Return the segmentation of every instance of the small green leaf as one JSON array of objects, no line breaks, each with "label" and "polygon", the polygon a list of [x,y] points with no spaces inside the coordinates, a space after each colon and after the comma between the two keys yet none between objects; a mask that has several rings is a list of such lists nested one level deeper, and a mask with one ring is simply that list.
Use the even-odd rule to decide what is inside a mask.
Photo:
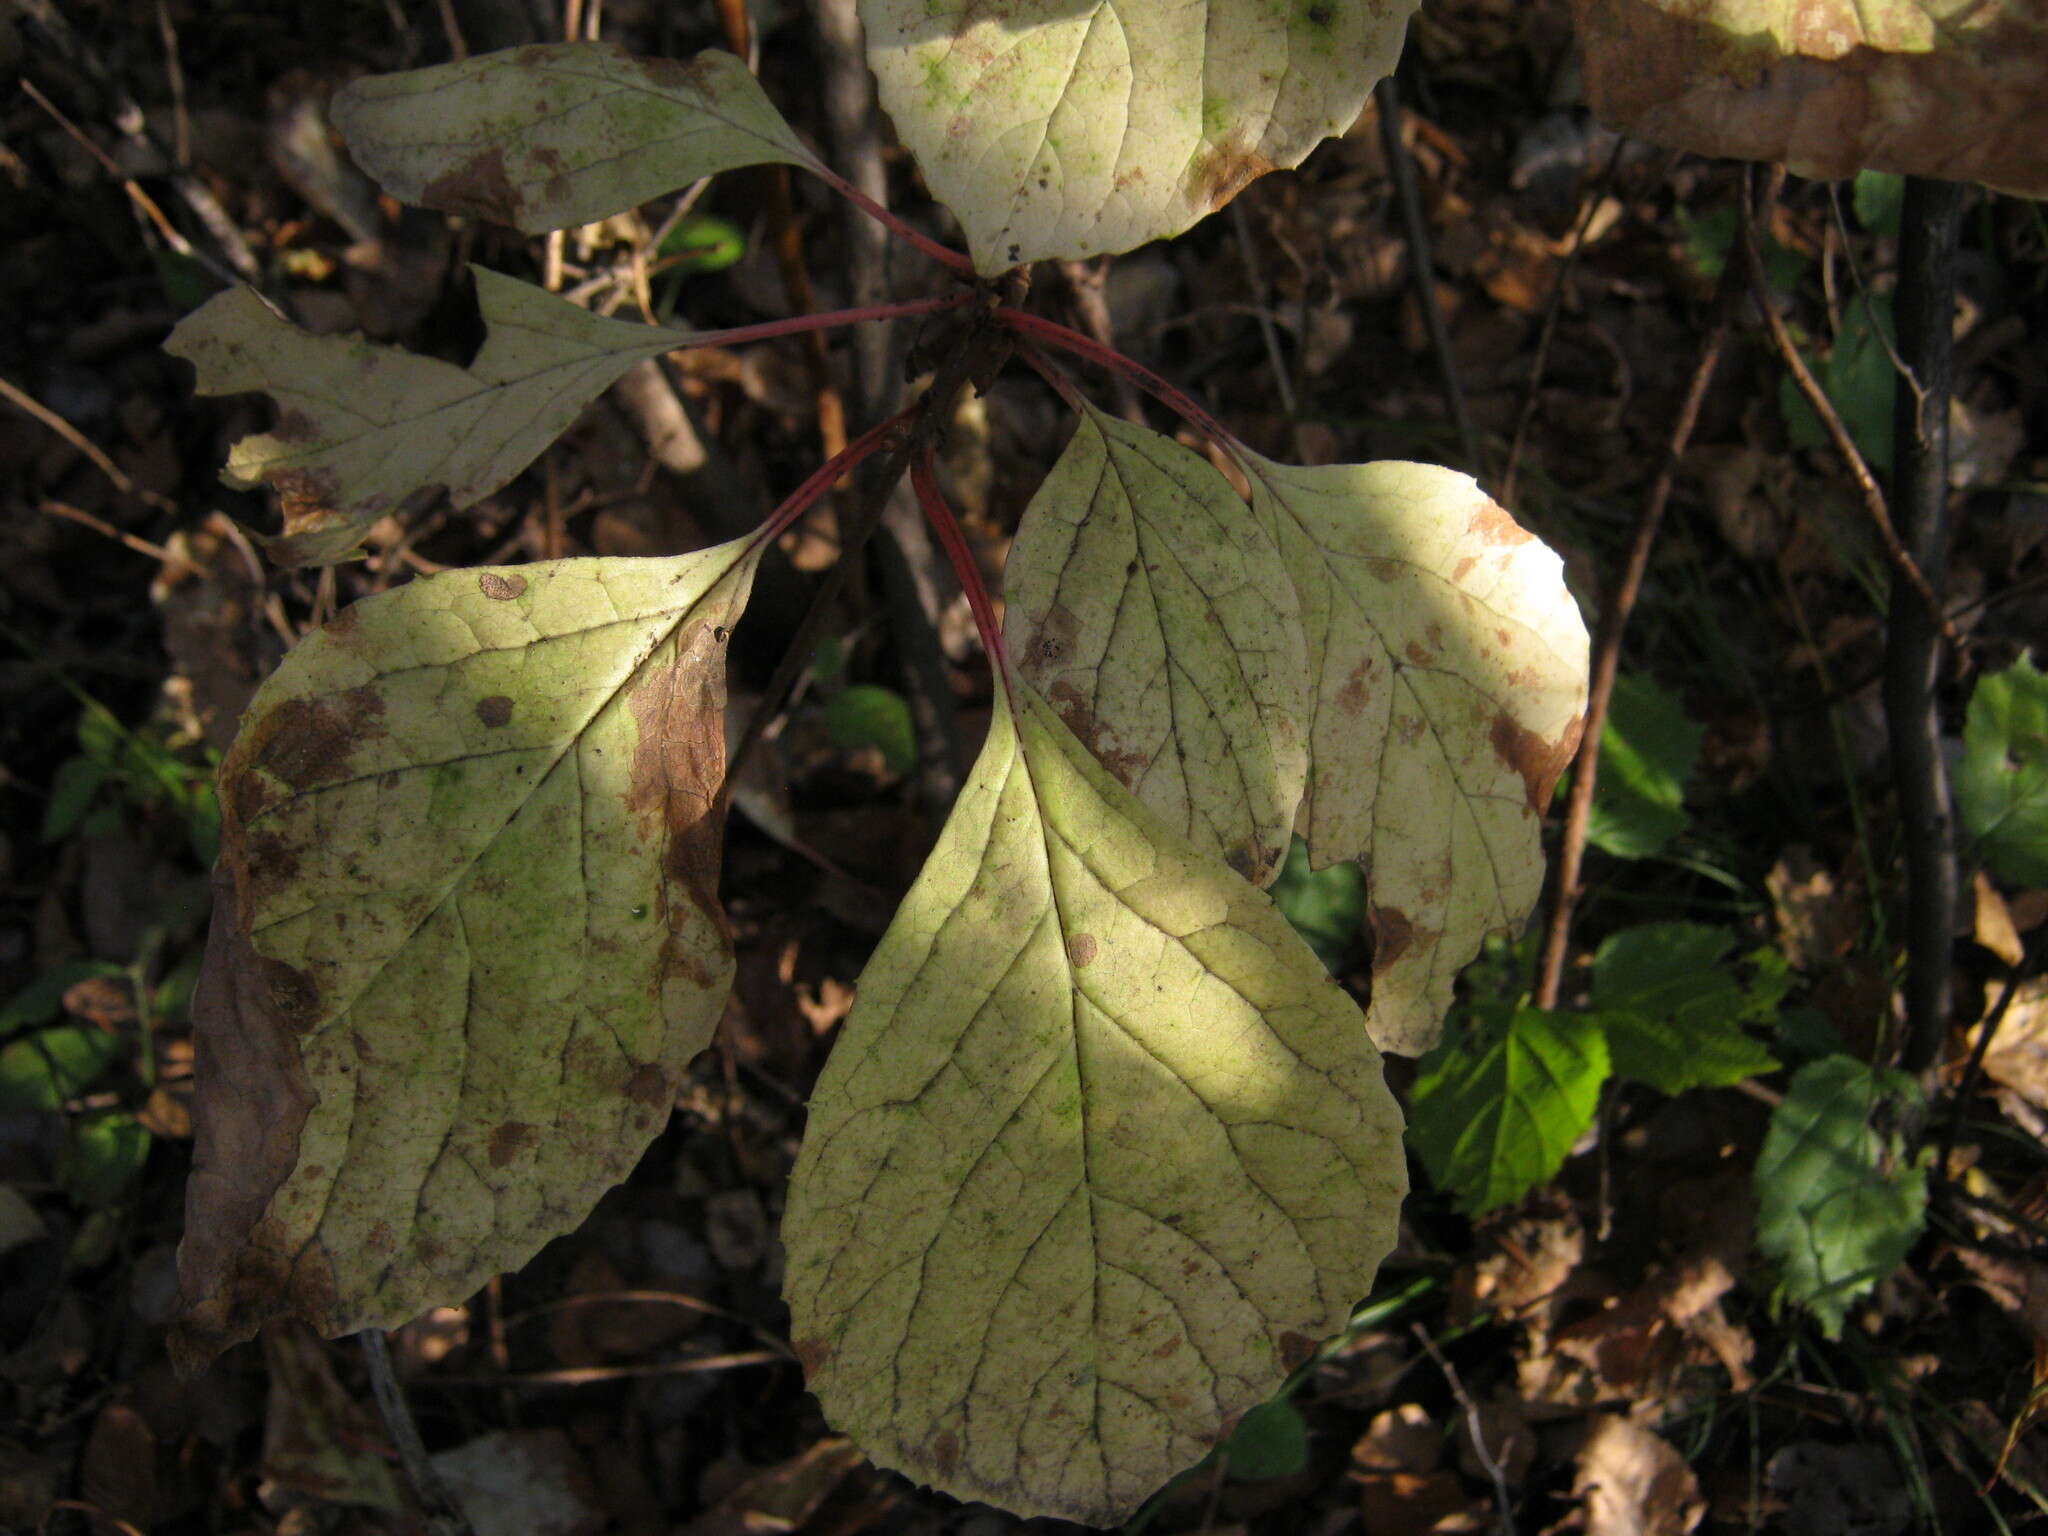
[{"label": "small green leaf", "polygon": [[1376,80],[1395,67],[1413,0],[1214,0],[1194,10],[1155,4],[1117,6],[1102,0],[1007,0],[961,7],[927,0],[861,0],[859,11],[883,105],[936,195],[964,225],[978,270],[989,276],[1039,259],[1122,251],[1181,231],[1227,201],[1255,176],[1298,164],[1322,139],[1343,133],[1357,119]]},{"label": "small green leaf", "polygon": [[680,220],[658,247],[657,255],[662,258],[686,258],[667,270],[684,274],[703,275],[725,270],[738,262],[746,252],[745,233],[728,221],[711,215],[695,214]]},{"label": "small green leaf", "polygon": [[1477,1010],[1467,1016],[1467,1025],[1422,1060],[1410,1097],[1411,1141],[1436,1184],[1450,1194],[1457,1208],[1474,1217],[1510,1203],[1555,1176],[1575,1142],[1591,1123],[1610,1064],[1603,1029],[1596,1018],[1522,1006],[1514,1010]]},{"label": "small green leaf", "polygon": [[233,446],[223,480],[237,487],[269,486],[281,500],[285,532],[265,543],[271,556],[287,566],[330,564],[351,557],[369,526],[425,487],[444,486],[455,507],[467,507],[508,482],[547,447],[593,398],[638,361],[688,342],[686,333],[597,317],[537,287],[472,267],[487,338],[469,368],[352,338],[310,335],[278,317],[248,288],[231,289],[179,323],[164,348],[195,365],[201,395],[267,392],[282,412],[276,431],[243,438]]},{"label": "small green leaf", "polygon": [[1245,1412],[1223,1450],[1226,1469],[1232,1477],[1251,1480],[1265,1480],[1294,1476],[1307,1465],[1309,1446],[1307,1424],[1290,1398],[1282,1396],[1257,1404]]},{"label": "small green leaf", "polygon": [[[1813,366],[1815,374],[1863,458],[1872,466],[1883,467],[1892,463],[1893,408],[1898,378],[1883,338],[1892,332],[1892,306],[1889,296],[1868,298],[1859,295],[1843,308],[1839,331],[1826,358]],[[1825,449],[1831,441],[1820,421],[1788,376],[1780,382],[1780,405],[1793,445],[1805,449]]]},{"label": "small green leaf", "polygon": [[816,162],[738,58],[710,50],[688,62],[632,57],[612,43],[568,43],[514,48],[446,65],[361,79],[336,95],[331,114],[358,165],[401,201],[511,225],[528,234],[592,222],[727,169],[769,162],[809,168]]},{"label": "small green leaf", "polygon": [[2010,669],[1983,677],[1972,697],[1965,726],[1963,755],[1957,771],[1956,791],[1965,826],[1981,847],[1987,864],[1999,879],[2019,886],[2048,886],[2048,675],[2034,668],[2030,656],[2022,656]]},{"label": "small green leaf", "polygon": [[47,842],[59,841],[76,829],[109,776],[109,769],[103,764],[88,757],[78,755],[61,763],[53,776],[42,827],[42,839]]},{"label": "small green leaf", "polygon": [[1645,677],[1617,676],[1602,740],[1602,752],[1588,832],[1589,842],[1618,857],[1643,859],[1658,852],[1688,824],[1683,803],[1704,730],[1686,717],[1679,702]]},{"label": "small green leaf", "polygon": [[1685,922],[1636,927],[1610,936],[1595,953],[1591,999],[1606,1036],[1613,1073],[1672,1095],[1696,1087],[1723,1086],[1774,1070],[1779,1063],[1742,1025],[1768,1019],[1783,991],[1774,983],[1752,997],[1724,962],[1735,936],[1727,930]]},{"label": "small green leaf", "polygon": [[1757,1238],[1759,1249],[1779,1264],[1784,1295],[1813,1312],[1830,1338],[1838,1333],[1850,1304],[1897,1268],[1917,1239],[1924,1223],[1926,1167],[1908,1160],[1899,1137],[1881,1135],[1873,1124],[1888,1101],[1918,1097],[1911,1079],[1893,1070],[1874,1070],[1848,1056],[1834,1055],[1812,1062],[1794,1074],[1784,1100],[1776,1108],[1752,1177],[1758,1200]]},{"label": "small green leaf", "polygon": [[1333,972],[1339,969],[1358,946],[1365,926],[1367,899],[1365,876],[1357,863],[1336,863],[1321,871],[1312,871],[1305,841],[1295,837],[1282,872],[1269,891],[1276,906]]},{"label": "small green leaf", "polygon": [[1398,1114],[1357,1009],[1263,895],[1138,803],[1020,680],[1014,717],[1000,692],[987,743],[934,851],[860,980],[857,1000],[816,1088],[783,1226],[793,1341],[827,1417],[885,1467],[1012,1511],[1114,1526],[1165,1480],[1207,1453],[1230,1421],[1273,1394],[1317,1342],[1344,1327],[1392,1241],[1406,1177]]},{"label": "small green leaf", "polygon": [[1885,171],[1863,170],[1855,176],[1853,188],[1853,206],[1858,221],[1867,232],[1896,237],[1899,232],[1905,184],[1905,176]]},{"label": "small green leaf", "polygon": [[851,750],[871,747],[879,750],[889,771],[899,775],[911,771],[918,763],[915,728],[908,704],[902,696],[887,688],[868,684],[848,686],[830,697],[826,706],[827,726],[836,745]]},{"label": "small green leaf", "polygon": [[150,1133],[128,1112],[109,1110],[79,1116],[73,1123],[56,1171],[59,1182],[74,1201],[87,1211],[103,1209],[118,1200],[142,1171],[151,1145]]},{"label": "small green leaf", "polygon": [[14,1039],[0,1049],[0,1111],[55,1111],[90,1087],[121,1057],[125,1045],[119,1036],[92,1025],[81,1023],[48,1028]]}]

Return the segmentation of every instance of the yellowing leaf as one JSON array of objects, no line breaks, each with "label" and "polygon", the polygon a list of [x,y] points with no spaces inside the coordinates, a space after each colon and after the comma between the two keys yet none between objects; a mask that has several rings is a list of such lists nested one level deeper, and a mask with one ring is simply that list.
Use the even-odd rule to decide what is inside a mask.
[{"label": "yellowing leaf", "polygon": [[724,170],[760,163],[815,163],[740,59],[711,50],[686,63],[633,57],[607,42],[516,47],[456,63],[360,80],[335,96],[333,116],[359,166],[402,201],[511,225],[529,234],[591,222]]},{"label": "yellowing leaf", "polygon": [[2026,197],[2048,196],[2048,10],[2029,0],[1573,0],[1590,98],[1598,115],[1612,127],[1665,146],[1709,155],[1787,162],[1802,175],[1830,180],[1873,169],[1980,182]]},{"label": "yellowing leaf", "polygon": [[1375,955],[1368,1025],[1381,1050],[1418,1055],[1436,1042],[1458,972],[1489,934],[1516,928],[1532,909],[1542,885],[1541,816],[1581,734],[1588,639],[1556,555],[1523,530],[1467,476],[1432,466],[1394,462],[1309,468],[1287,467],[1241,450],[1257,511],[1273,534],[1299,596],[1312,688],[1309,779],[1298,823],[1316,868],[1355,857],[1366,867]]},{"label": "yellowing leaf", "polygon": [[1391,1244],[1406,1182],[1399,1116],[1355,1007],[1261,893],[1191,846],[1108,776],[1028,685],[1017,684],[1017,717],[1000,704],[986,746],[931,858],[861,979],[858,1000],[818,1085],[784,1223],[793,1336],[826,1414],[880,1462],[961,1497],[987,1499],[1015,1512],[1115,1525],[1170,1475],[1198,1459],[1347,1317]]},{"label": "yellowing leaf", "polygon": [[236,442],[222,478],[238,488],[266,484],[280,497],[285,532],[265,542],[268,554],[286,566],[323,565],[351,557],[367,527],[422,487],[445,485],[455,506],[465,508],[508,482],[547,447],[591,400],[637,361],[688,343],[688,334],[597,317],[532,285],[473,267],[487,339],[469,368],[352,338],[310,335],[280,318],[246,287],[222,294],[178,324],[165,349],[195,365],[200,394],[268,393],[282,412],[277,430]]},{"label": "yellowing leaf", "polygon": [[1110,4],[1107,0],[981,0],[969,5],[936,5],[924,0],[861,0],[859,8],[882,101],[936,196],[961,218],[978,270],[989,275],[1038,259],[1120,251],[1185,230],[1266,171],[1297,165],[1318,142],[1351,126],[1376,79],[1393,69],[1415,0],[1210,0],[1195,6]]},{"label": "yellowing leaf", "polygon": [[224,820],[215,917],[194,1014],[198,1038],[197,1152],[179,1273],[189,1308],[177,1342],[185,1359],[199,1361],[286,1311],[331,1334],[402,1323],[431,1304],[455,1302],[578,1223],[664,1125],[683,1066],[709,1039],[730,985],[732,955],[716,900],[721,833],[711,806],[723,774],[724,648],[749,589],[759,549],[737,542],[670,560],[582,560],[441,574],[357,603],[301,642],[257,694],[220,772]]},{"label": "yellowing leaf", "polygon": [[1109,771],[1185,836],[1261,886],[1271,883],[1285,857],[1306,771],[1307,657],[1294,590],[1272,539],[1214,467],[1171,439],[1087,409],[1069,446],[1030,504],[1005,567],[1006,639],[1019,668]]}]

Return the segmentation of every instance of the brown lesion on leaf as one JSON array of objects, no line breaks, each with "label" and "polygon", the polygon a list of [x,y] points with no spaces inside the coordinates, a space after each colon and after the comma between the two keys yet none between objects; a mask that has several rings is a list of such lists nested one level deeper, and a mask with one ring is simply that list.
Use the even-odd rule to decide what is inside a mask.
[{"label": "brown lesion on leaf", "polygon": [[1108,728],[1096,718],[1090,701],[1071,683],[1061,680],[1049,690],[1048,699],[1067,728],[1081,741],[1098,763],[1128,789],[1133,787],[1151,765],[1151,758],[1144,753],[1121,750],[1106,740]]},{"label": "brown lesion on leaf", "polygon": [[1210,146],[1198,153],[1190,165],[1184,181],[1191,203],[1204,210],[1214,210],[1227,202],[1252,181],[1276,168],[1273,162],[1244,141],[1241,135],[1234,135],[1221,143]]},{"label": "brown lesion on leaf", "polygon": [[1318,1341],[1293,1329],[1282,1332],[1275,1341],[1283,1367],[1290,1373],[1297,1369],[1315,1356],[1319,1347]]},{"label": "brown lesion on leaf", "polygon": [[1374,907],[1370,915],[1373,942],[1372,971],[1377,976],[1390,968],[1414,945],[1418,931],[1409,914],[1397,907],[1383,905]]},{"label": "brown lesion on leaf", "polygon": [[793,1340],[792,1347],[807,1380],[814,1380],[823,1369],[830,1364],[836,1352],[835,1347],[831,1341],[816,1337]]},{"label": "brown lesion on leaf", "polygon": [[1068,959],[1075,969],[1084,968],[1093,962],[1098,950],[1098,942],[1091,934],[1074,934],[1067,942]]},{"label": "brown lesion on leaf", "polygon": [[1336,693],[1336,703],[1339,710],[1353,717],[1363,714],[1373,698],[1377,658],[1367,653],[1350,672]]},{"label": "brown lesion on leaf", "polygon": [[525,205],[524,196],[508,175],[503,148],[491,146],[427,184],[421,192],[421,203],[444,212],[518,227]]},{"label": "brown lesion on leaf", "polygon": [[624,1096],[634,1102],[652,1108],[667,1108],[674,1103],[675,1088],[666,1070],[656,1063],[649,1062],[637,1067],[627,1078],[622,1089]]},{"label": "brown lesion on leaf", "polygon": [[475,706],[475,716],[486,728],[499,728],[509,724],[514,712],[514,701],[507,695],[493,695],[478,700]]},{"label": "brown lesion on leaf", "polygon": [[957,1435],[951,1429],[940,1432],[931,1442],[929,1453],[930,1464],[941,1478],[950,1476],[959,1462],[960,1446]]},{"label": "brown lesion on leaf", "polygon": [[352,754],[358,744],[383,737],[383,699],[372,687],[364,686],[324,696],[284,699],[249,727],[246,748],[238,744],[224,772],[231,782],[247,774],[244,764],[258,767],[296,791],[351,776]]},{"label": "brown lesion on leaf", "polygon": [[1549,801],[1557,783],[1575,754],[1583,727],[1583,715],[1575,716],[1556,740],[1551,742],[1522,726],[1505,712],[1495,717],[1490,733],[1490,742],[1497,756],[1524,780],[1528,808],[1540,814]]},{"label": "brown lesion on leaf", "polygon": [[479,576],[479,590],[485,598],[500,601],[508,601],[519,597],[528,589],[527,579],[515,573],[488,571]]},{"label": "brown lesion on leaf", "polygon": [[498,1169],[506,1167],[526,1151],[538,1144],[541,1133],[540,1127],[529,1122],[509,1121],[496,1127],[487,1138],[487,1156],[492,1167]]},{"label": "brown lesion on leaf", "polygon": [[1504,509],[1490,499],[1484,499],[1468,521],[1468,534],[1484,545],[1512,547],[1531,542],[1534,536],[1521,527]]},{"label": "brown lesion on leaf", "polygon": [[1027,678],[1039,684],[1072,657],[1079,626],[1076,616],[1064,605],[1055,602],[1035,624],[1018,654],[1018,660]]}]

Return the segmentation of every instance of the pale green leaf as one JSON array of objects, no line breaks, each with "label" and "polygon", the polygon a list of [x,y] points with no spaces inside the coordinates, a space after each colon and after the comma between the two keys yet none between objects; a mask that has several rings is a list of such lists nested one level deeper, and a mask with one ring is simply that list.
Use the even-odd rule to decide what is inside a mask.
[{"label": "pale green leaf", "polygon": [[673,559],[580,560],[439,574],[358,603],[300,642],[254,698],[220,773],[225,820],[214,924],[194,1015],[199,1047],[198,1147],[181,1262],[183,1357],[200,1360],[282,1311],[333,1334],[401,1323],[430,1305],[456,1302],[579,1222],[665,1123],[684,1064],[707,1043],[730,985],[731,951],[718,904],[725,642],[748,594],[760,546],[737,542]]},{"label": "pale green leaf", "polygon": [[1186,842],[1101,768],[1032,689],[1017,683],[1018,719],[1000,701],[985,748],[931,857],[861,979],[857,1001],[817,1088],[784,1222],[793,1338],[827,1416],[886,1467],[1013,1511],[1115,1525],[1167,1478],[1208,1452],[1235,1416],[1270,1396],[1320,1339],[1343,1327],[1391,1243],[1406,1181],[1398,1114],[1355,1007],[1261,893]]},{"label": "pale green leaf", "polygon": [[1622,674],[1616,678],[1602,740],[1602,751],[1587,839],[1608,853],[1627,858],[1645,858],[1658,852],[1688,823],[1684,807],[1686,785],[1695,767],[1703,730],[1686,717],[1679,703],[1650,680]]},{"label": "pale green leaf", "polygon": [[816,162],[739,59],[711,50],[688,62],[632,57],[614,44],[585,42],[515,48],[445,65],[361,79],[335,96],[332,115],[358,165],[401,201],[511,225],[529,234],[595,221],[727,169],[768,162],[810,167]]},{"label": "pale green leaf", "polygon": [[1782,994],[1770,981],[1753,994],[1725,963],[1735,937],[1728,929],[1688,923],[1642,925],[1614,934],[1602,943],[1594,958],[1591,1001],[1604,1030],[1614,1074],[1674,1095],[1691,1088],[1729,1085],[1774,1070],[1778,1063],[1763,1045],[1744,1030],[1743,1024],[1768,1020]]},{"label": "pale green leaf", "polygon": [[1597,1018],[1527,1007],[1474,1011],[1462,1030],[1423,1061],[1409,1097],[1413,1146],[1436,1184],[1452,1196],[1457,1209],[1476,1216],[1508,1204],[1555,1176],[1575,1142],[1591,1123],[1610,1064],[1603,1031]]},{"label": "pale green leaf", "polygon": [[445,486],[453,505],[465,508],[502,486],[541,453],[594,398],[636,362],[689,343],[689,334],[600,318],[539,288],[473,267],[487,338],[469,368],[352,338],[311,335],[280,319],[247,287],[226,292],[178,324],[165,349],[196,366],[199,394],[267,393],[281,410],[277,429],[235,443],[223,479],[236,486],[268,485],[280,498],[285,532],[265,545],[284,566],[328,564],[351,557],[368,527],[424,487]]},{"label": "pale green leaf", "polygon": [[1357,118],[1375,81],[1394,67],[1415,0],[1211,0],[1194,7],[1110,4],[1105,0],[995,0],[969,5],[926,0],[859,0],[880,97],[934,193],[962,220],[978,270],[990,275],[1039,259],[1119,251],[1181,232],[1266,171],[1295,166],[1321,139],[1344,132]]},{"label": "pale green leaf", "polygon": [[1019,668],[1109,771],[1185,836],[1262,887],[1275,879],[1287,851],[1307,765],[1304,723],[1309,702],[1305,644],[1294,589],[1272,538],[1211,464],[1168,438],[1086,407],[1069,446],[1028,506],[1005,567],[1006,642]]},{"label": "pale green leaf", "polygon": [[1882,1136],[1872,1123],[1889,1101],[1917,1093],[1910,1079],[1895,1071],[1875,1070],[1846,1055],[1830,1055],[1799,1069],[1776,1110],[1754,1171],[1758,1249],[1779,1263],[1783,1294],[1812,1311],[1830,1337],[1838,1333],[1850,1304],[1899,1267],[1925,1223],[1926,1168],[1906,1159],[1898,1136]]},{"label": "pale green leaf", "polygon": [[1973,694],[1965,726],[1963,755],[1957,770],[1956,791],[1965,827],[1981,846],[1987,863],[1999,878],[2017,885],[2048,886],[2048,675],[2036,669],[2026,655],[2005,671],[1982,678]]},{"label": "pale green leaf", "polygon": [[1308,645],[1310,771],[1297,824],[1316,867],[1354,858],[1366,867],[1375,955],[1369,1026],[1380,1049],[1418,1055],[1437,1040],[1456,975],[1490,933],[1512,931],[1526,918],[1542,889],[1541,814],[1578,741],[1584,710],[1588,640],[1556,555],[1517,525],[1465,475],[1432,466],[1393,462],[1308,468],[1287,467],[1240,450],[1258,513],[1272,533],[1297,591]]}]

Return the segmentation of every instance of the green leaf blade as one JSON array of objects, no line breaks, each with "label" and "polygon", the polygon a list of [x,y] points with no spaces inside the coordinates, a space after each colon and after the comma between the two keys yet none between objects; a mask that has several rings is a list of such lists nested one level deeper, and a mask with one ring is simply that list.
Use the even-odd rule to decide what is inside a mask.
[{"label": "green leaf blade", "polygon": [[817,1089],[784,1225],[793,1334],[826,1414],[881,1462],[960,1496],[1112,1525],[1175,1472],[1208,1452],[1232,1418],[1271,1394],[1314,1341],[1342,1326],[1390,1244],[1405,1180],[1397,1113],[1355,1009],[1265,898],[1137,805],[1026,686],[1019,686],[1021,721],[1002,710],[938,847],[863,977],[856,1005]]},{"label": "green leaf blade", "polygon": [[2030,656],[2022,656],[2010,669],[1982,678],[1971,699],[1965,726],[1963,755],[1957,771],[1956,791],[1965,826],[1981,847],[1987,864],[2000,879],[2019,886],[2048,886],[2048,676],[2033,666]]},{"label": "green leaf blade", "polygon": [[203,1359],[283,1311],[332,1333],[397,1324],[520,1264],[624,1176],[666,1118],[683,1066],[709,1040],[731,979],[731,952],[716,898],[720,827],[711,812],[723,773],[723,655],[760,551],[738,542],[676,559],[568,562],[437,575],[359,603],[301,642],[257,695],[221,771],[225,822],[215,918],[194,1015],[199,1045],[198,1159],[179,1269],[190,1309],[177,1338],[187,1360]]},{"label": "green leaf blade", "polygon": [[1602,740],[1602,755],[1588,832],[1589,842],[1620,858],[1646,858],[1660,852],[1686,826],[1685,791],[1697,760],[1704,729],[1686,717],[1679,703],[1649,680],[1622,674],[1617,677]]},{"label": "green leaf blade", "polygon": [[1644,924],[1609,936],[1595,953],[1591,1000],[1605,1031],[1614,1074],[1672,1095],[1693,1088],[1727,1086],[1776,1069],[1777,1060],[1741,1026],[1769,1018],[1780,998],[1768,978],[1754,991],[1747,991],[1723,961],[1735,938],[1728,930],[1690,923]]},{"label": "green leaf blade", "polygon": [[455,63],[360,80],[336,95],[332,115],[358,164],[401,201],[507,224],[529,234],[592,222],[724,170],[765,162],[811,167],[813,158],[738,58],[709,50],[688,63],[632,57],[612,43],[567,43],[514,48]]},{"label": "green leaf blade", "polygon": [[368,527],[425,487],[444,486],[457,509],[469,506],[509,482],[570,425],[586,404],[638,361],[687,343],[687,334],[596,317],[538,288],[473,267],[487,339],[469,369],[358,339],[310,335],[278,317],[248,288],[227,291],[181,322],[164,346],[196,367],[199,394],[267,393],[281,410],[278,429],[237,441],[223,479],[238,488],[266,485],[278,495],[284,515],[283,533],[264,541],[267,553],[286,566],[326,565],[352,557]]}]

